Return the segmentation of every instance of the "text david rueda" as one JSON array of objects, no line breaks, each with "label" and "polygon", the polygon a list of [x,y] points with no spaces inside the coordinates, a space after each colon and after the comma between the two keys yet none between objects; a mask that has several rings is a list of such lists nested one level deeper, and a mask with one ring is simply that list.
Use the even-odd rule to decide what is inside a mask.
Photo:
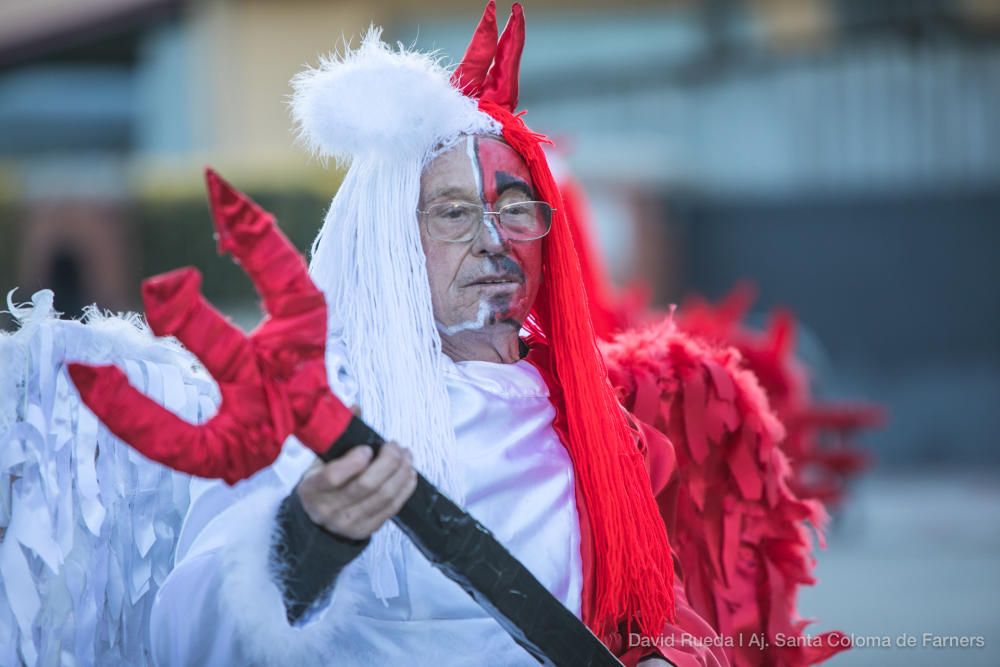
[{"label": "text david rueda", "polygon": [[778,633],[769,638],[762,633],[746,633],[733,636],[718,636],[698,637],[685,633],[655,637],[650,637],[635,633],[629,633],[629,647],[722,647],[726,648],[747,647],[763,650],[772,647],[829,647],[861,649],[866,648],[927,648],[931,649],[958,648],[985,648],[986,642],[982,635],[944,635],[925,632],[919,634],[903,633],[896,635],[864,635],[837,633],[818,635],[791,635]]}]

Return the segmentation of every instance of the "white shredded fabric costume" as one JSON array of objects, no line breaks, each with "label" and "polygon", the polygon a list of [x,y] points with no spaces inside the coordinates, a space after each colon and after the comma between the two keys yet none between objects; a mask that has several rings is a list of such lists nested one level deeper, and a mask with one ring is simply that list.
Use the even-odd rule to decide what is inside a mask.
[{"label": "white shredded fabric costume", "polygon": [[14,334],[0,334],[0,519],[0,665],[61,666],[108,666],[149,664],[148,623],[154,596],[172,566],[174,548],[189,499],[189,477],[150,461],[112,435],[82,403],[66,372],[66,361],[117,365],[126,371],[131,383],[156,401],[194,423],[204,422],[215,412],[219,399],[217,388],[193,358],[174,341],[154,338],[138,315],[113,316],[88,308],[82,322],[57,319],[50,290],[36,292],[30,305],[15,305],[9,296],[8,307],[20,327]]}]

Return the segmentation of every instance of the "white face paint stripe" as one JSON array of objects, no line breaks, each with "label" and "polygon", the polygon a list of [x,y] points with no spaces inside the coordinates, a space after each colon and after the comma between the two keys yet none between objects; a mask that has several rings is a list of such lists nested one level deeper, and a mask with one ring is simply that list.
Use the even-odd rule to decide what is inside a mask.
[{"label": "white face paint stripe", "polygon": [[[472,165],[473,177],[475,181],[477,194],[484,207],[488,206],[484,191],[481,169],[476,148],[476,137],[473,135],[467,135],[466,140],[466,151]],[[503,244],[496,222],[493,216],[486,216],[485,223],[494,243],[501,245]]]},{"label": "white face paint stripe", "polygon": [[487,323],[487,319],[490,314],[491,308],[485,300],[481,300],[479,306],[476,320],[468,321],[449,326],[445,326],[440,322],[436,322],[437,327],[442,334],[450,336],[463,331],[478,329],[483,329]]},{"label": "white face paint stripe", "polygon": [[496,221],[495,223],[493,216],[486,216],[485,224],[491,235],[495,243],[499,245],[503,245],[503,242],[498,231]]},{"label": "white face paint stripe", "polygon": [[472,166],[473,175],[476,185],[476,190],[481,202],[485,205],[485,198],[483,190],[483,185],[480,166],[476,149],[475,138],[473,135],[467,135],[466,140],[466,151]]}]

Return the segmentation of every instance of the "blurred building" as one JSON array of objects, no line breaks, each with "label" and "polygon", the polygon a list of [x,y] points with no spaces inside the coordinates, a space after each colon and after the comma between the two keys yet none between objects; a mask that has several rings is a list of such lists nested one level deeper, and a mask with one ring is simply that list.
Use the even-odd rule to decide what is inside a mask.
[{"label": "blurred building", "polygon": [[[1000,270],[998,266],[1000,191],[1000,3],[989,0],[729,0],[564,2],[526,0],[529,36],[523,64],[521,96],[530,124],[552,134],[588,187],[614,274],[623,281],[640,276],[652,282],[657,302],[667,303],[694,289],[718,298],[742,277],[758,282],[764,306],[789,304],[814,334],[802,343],[818,366],[838,369],[824,378],[830,392],[862,393],[888,403],[896,424],[876,443],[887,460],[1000,461],[1000,451],[985,446],[1000,428]],[[200,166],[210,162],[242,187],[272,198],[300,246],[314,233],[337,178],[295,148],[284,101],[291,76],[373,22],[386,26],[386,37],[459,58],[481,9],[479,3],[433,0],[424,3],[232,0],[6,0],[0,11],[0,287],[22,285],[21,300],[41,285],[57,287],[57,305],[71,315],[91,300],[112,308],[135,307],[139,276],[179,264],[213,265],[200,190]],[[206,285],[224,300],[249,295],[237,272],[222,268]]]}]

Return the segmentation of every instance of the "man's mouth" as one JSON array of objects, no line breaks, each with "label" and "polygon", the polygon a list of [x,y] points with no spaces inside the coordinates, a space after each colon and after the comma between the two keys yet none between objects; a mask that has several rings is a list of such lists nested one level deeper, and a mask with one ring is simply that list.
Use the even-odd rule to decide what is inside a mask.
[{"label": "man's mouth", "polygon": [[476,279],[467,284],[467,286],[480,285],[495,285],[520,284],[521,282],[519,277],[512,275],[501,275],[499,276],[489,276]]}]

